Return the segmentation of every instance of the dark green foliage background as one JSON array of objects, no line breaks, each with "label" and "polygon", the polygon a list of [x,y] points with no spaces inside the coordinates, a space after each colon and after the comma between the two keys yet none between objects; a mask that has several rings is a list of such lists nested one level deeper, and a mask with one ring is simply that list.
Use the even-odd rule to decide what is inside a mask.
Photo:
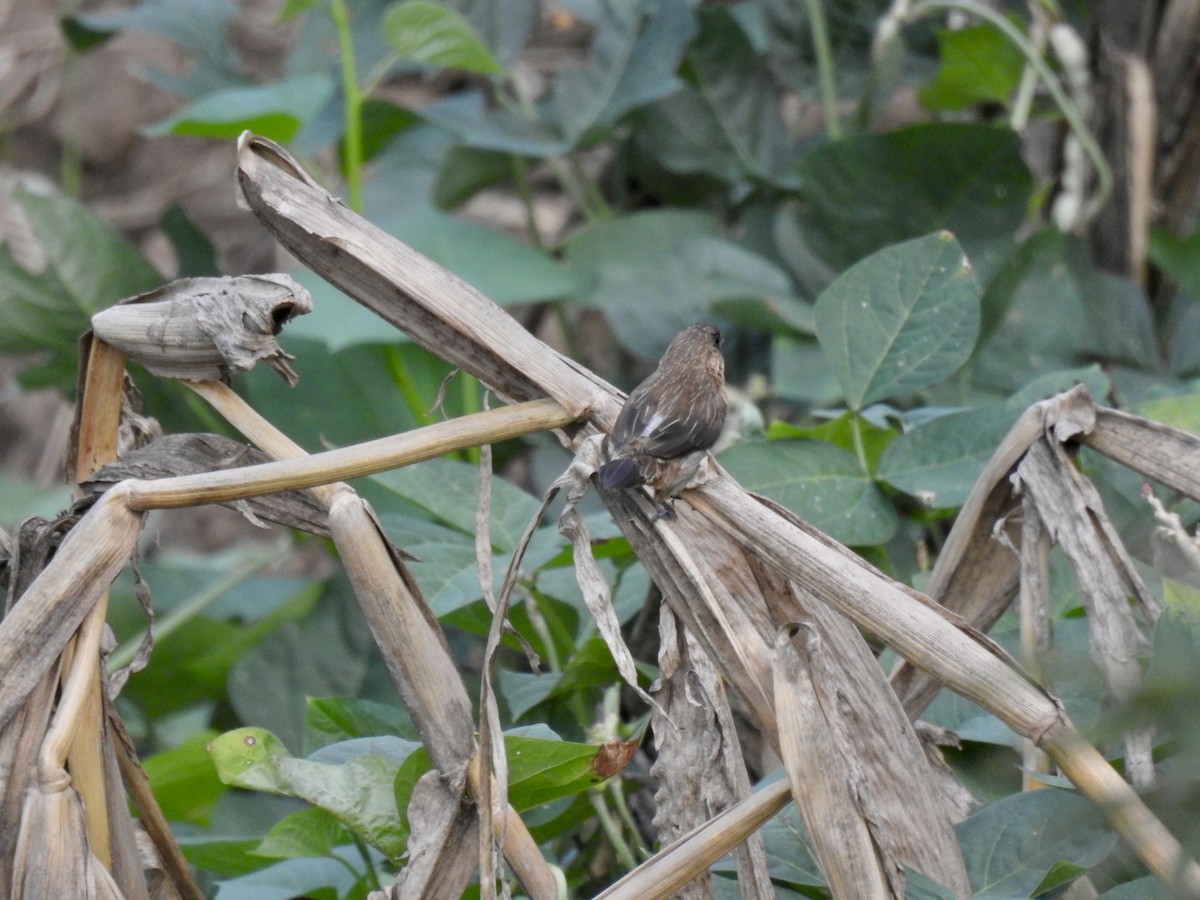
[{"label": "dark green foliage background", "polygon": [[[1198,236],[1153,235],[1152,261],[1179,289],[1153,307],[1138,285],[1097,269],[1086,241],[1043,224],[1046,193],[1022,158],[1022,137],[1002,122],[964,114],[984,103],[1005,108],[1020,77],[1022,57],[992,25],[937,31],[929,20],[910,22],[885,64],[869,53],[882,2],[832,0],[824,5],[847,134],[791,136],[779,87],[815,103],[819,73],[806,5],[769,0],[700,7],[685,0],[568,0],[560,11],[594,31],[587,63],[555,73],[544,96],[526,97],[513,65],[540,21],[535,0],[462,0],[449,4],[291,0],[284,16],[302,16],[299,38],[278,81],[252,83],[223,35],[234,9],[227,0],[149,0],[121,13],[72,17],[64,26],[80,52],[125,30],[149,31],[186,46],[195,59],[187,74],[143,73],[182,102],[152,133],[231,139],[246,128],[288,143],[332,183],[345,175],[366,216],[531,321],[556,316],[572,355],[625,362],[601,373],[628,389],[681,326],[702,318],[725,329],[730,384],[769,383],[766,428],[749,425],[720,459],[745,486],[773,497],[901,580],[921,586],[920,547],[934,552],[998,440],[1027,405],[1082,381],[1096,397],[1193,430],[1200,426],[1200,331],[1196,327]],[[204,557],[154,553],[142,567],[161,619],[179,616],[120,699],[163,807],[218,898],[361,897],[390,871],[412,823],[368,816],[355,792],[400,811],[426,761],[343,577],[282,579],[258,574],[278,551],[241,549]],[[549,665],[539,678],[512,651],[497,674],[505,722],[526,763],[512,787],[545,851],[581,897],[619,876],[578,766],[618,676],[574,585],[567,546],[547,523],[531,546],[514,621]],[[1033,898],[1090,871],[1106,897],[1161,896],[1088,805],[1066,790],[1018,793],[1016,736],[971,704],[946,695],[927,714],[965,739],[949,759],[982,806],[959,830],[972,881],[981,896]],[[426,424],[447,367],[305,272],[318,309],[282,335],[304,380],[293,391],[262,371],[238,380],[237,389],[282,429],[309,449],[351,443]],[[156,285],[157,275],[129,244],[73,199],[29,190],[14,195],[52,263],[33,275],[0,246],[0,352],[42,354],[24,383],[74,389],[75,341],[94,311]],[[473,683],[488,621],[474,564],[475,456],[414,466],[362,482],[390,537],[422,560],[412,568]],[[1162,577],[1145,559],[1145,574],[1171,607],[1156,636],[1145,710],[1158,724],[1168,789],[1153,799],[1196,850],[1195,590]],[[1056,560],[1056,692],[1102,742],[1119,722],[1088,659],[1079,598]],[[576,212],[564,237],[529,233],[523,241],[452,215],[482,188],[502,185],[526,197],[549,178]],[[590,518],[620,618],[637,634],[650,582],[605,514]],[[821,875],[799,842],[792,810],[765,829],[779,896],[824,896]],[[1144,554],[1150,519],[1137,479],[1085,454],[1080,458],[1136,553]],[[217,772],[226,730],[253,725],[291,774],[281,782]],[[524,487],[495,483],[491,535],[498,573],[538,500]],[[192,398],[139,373],[149,412],[174,431],[224,428]],[[423,110],[402,109],[370,94],[378,79],[420,79],[448,69],[466,73]],[[176,209],[163,223],[186,275],[219,274],[205,234]],[[567,458],[546,439],[499,448],[499,465],[521,459],[529,486],[544,487]],[[872,120],[887,91],[915,91],[925,106],[923,120],[885,130]],[[113,628],[129,642],[144,624],[124,580],[114,601]],[[443,407],[449,416],[482,408],[478,384],[453,381]],[[357,80],[344,82],[337,49],[337,11],[346,12]],[[639,761],[616,791],[591,795],[617,812],[647,773]],[[7,523],[35,510],[35,493],[15,484],[0,509]],[[602,354],[580,337],[600,316],[613,340]],[[730,895],[732,869],[717,865],[714,891]],[[937,886],[914,879],[911,897],[942,897]],[[623,720],[622,738],[641,729],[644,709]],[[1004,619],[993,636],[1010,644],[1016,624]],[[1190,524],[1195,508],[1163,493]],[[646,685],[654,678],[652,651],[642,661]]]}]

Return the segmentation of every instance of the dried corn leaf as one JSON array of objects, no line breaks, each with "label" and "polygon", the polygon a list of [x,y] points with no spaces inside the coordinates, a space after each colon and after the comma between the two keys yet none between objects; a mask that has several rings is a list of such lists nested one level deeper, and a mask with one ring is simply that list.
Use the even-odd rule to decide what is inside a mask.
[{"label": "dried corn leaf", "polygon": [[842,726],[843,702],[818,634],[802,624],[780,631],[774,662],[776,696],[778,701],[780,744],[795,800],[808,827],[808,836],[834,897],[903,898],[905,877],[898,862],[878,845],[872,826],[873,809],[863,808],[859,788],[863,777],[852,750],[854,736],[845,734]]},{"label": "dried corn leaf", "polygon": [[94,334],[160,376],[193,381],[216,380],[228,381],[230,375],[250,370],[260,359],[275,369],[291,385],[299,379],[287,362],[291,358],[275,340],[285,322],[296,316],[312,311],[311,294],[287,274],[182,279],[124,301],[92,317]]},{"label": "dried corn leaf", "polygon": [[408,809],[409,821],[421,823],[421,827],[413,829],[408,840],[408,859],[395,884],[388,890],[369,896],[387,900],[459,900],[477,866],[478,819],[473,809],[462,803],[461,793],[448,787],[436,770],[422,776],[414,787]]},{"label": "dried corn leaf", "polygon": [[[730,706],[718,673],[694,637],[682,627],[668,605],[660,607],[660,676],[655,694],[667,714],[652,716],[657,754],[651,773],[657,781],[654,824],[661,844],[669,844],[752,793]],[[765,845],[760,834],[755,833],[734,851],[743,899],[775,897],[767,869]],[[677,892],[677,897],[709,897],[709,866],[700,866],[701,875]]]},{"label": "dried corn leaf", "polygon": [[[81,487],[87,496],[93,496],[126,479],[151,480],[175,476],[220,471],[270,462],[270,457],[256,449],[223,436],[212,434],[163,435],[142,448],[128,452],[119,459],[95,472]],[[326,537],[330,536],[327,508],[306,491],[280,491],[224,504],[241,513],[257,525],[266,520]]]}]

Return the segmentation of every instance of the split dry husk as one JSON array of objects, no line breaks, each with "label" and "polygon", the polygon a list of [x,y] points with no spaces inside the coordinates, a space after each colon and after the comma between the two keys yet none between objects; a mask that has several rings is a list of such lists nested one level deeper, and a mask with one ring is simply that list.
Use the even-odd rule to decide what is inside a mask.
[{"label": "split dry husk", "polygon": [[[941,790],[946,774],[933,768],[911,719],[943,684],[979,703],[1030,740],[1103,811],[1152,872],[1183,896],[1200,896],[1200,870],[1131,788],[1073,726],[1057,701],[977,629],[988,627],[1023,587],[1036,612],[1046,541],[1058,540],[1079,570],[1100,565],[1113,586],[1142,600],[1146,620],[1156,614],[1089,485],[1064,459],[1071,444],[1083,442],[1200,500],[1200,442],[1193,436],[1095,406],[1080,390],[1033,407],[1012,430],[967,503],[934,570],[930,598],[892,581],[852,553],[768,502],[747,494],[715,465],[709,482],[684,496],[675,522],[662,521],[649,497],[637,492],[605,493],[602,498],[664,595],[662,711],[654,730],[665,747],[692,727],[706,738],[678,745],[678,772],[663,770],[664,784],[720,772],[721,789],[660,803],[659,830],[683,835],[604,893],[603,897],[671,897],[754,831],[791,796],[796,799],[814,850],[836,896],[903,896],[906,866],[966,897],[970,890],[952,826],[962,804]],[[75,524],[39,574],[8,576],[19,598],[0,626],[0,816],[36,798],[20,837],[22,855],[48,823],[72,830],[62,847],[42,844],[76,874],[78,892],[108,889],[104,878],[88,873],[95,860],[120,879],[130,827],[122,812],[109,840],[76,818],[69,797],[33,796],[39,787],[13,768],[46,733],[45,703],[66,645],[132,552],[143,511],[210,502],[237,502],[279,491],[310,490],[303,527],[320,527],[324,515],[378,644],[437,770],[417,788],[409,812],[419,821],[401,883],[385,892],[392,897],[456,897],[495,841],[529,897],[555,898],[560,886],[520,818],[504,801],[496,748],[477,748],[471,703],[439,627],[396,549],[387,545],[366,502],[337,481],[465,447],[550,428],[573,450],[610,428],[620,407],[620,395],[598,377],[537,341],[491,301],[362,219],[320,188],[278,146],[245,135],[239,143],[239,181],[250,208],[296,257],[425,346],[474,375],[513,405],[393,438],[309,457],[219,382],[194,387],[273,461],[224,470],[219,462],[188,475],[148,456],[126,468]],[[118,768],[162,860],[152,869],[187,897],[195,890],[107,703],[100,704],[98,772]],[[1095,653],[1119,697],[1136,685],[1136,673],[1123,656],[1141,645],[1144,623],[1114,607],[1117,592],[1086,582]],[[784,761],[788,778],[750,795],[722,683]],[[859,632],[861,627],[907,659],[888,684]],[[770,891],[761,852],[751,848],[739,865],[750,897]],[[0,827],[0,875],[43,891],[12,866],[19,853]],[[121,407],[119,367],[103,377],[106,421]],[[572,493],[589,487],[586,459],[564,483]],[[104,780],[103,808],[120,809],[119,788]],[[586,576],[587,536],[576,531],[578,559]],[[481,844],[478,815],[467,796],[486,812]],[[1144,736],[1132,735],[1132,754],[1146,748]],[[84,451],[80,459],[102,462],[103,453]]]}]

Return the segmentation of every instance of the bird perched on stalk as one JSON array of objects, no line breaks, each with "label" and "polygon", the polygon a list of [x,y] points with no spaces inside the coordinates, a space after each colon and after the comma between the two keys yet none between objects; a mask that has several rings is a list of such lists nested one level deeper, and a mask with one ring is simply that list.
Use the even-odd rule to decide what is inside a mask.
[{"label": "bird perched on stalk", "polygon": [[[691,325],[674,336],[655,371],[630,394],[606,443],[606,461],[596,473],[602,489],[619,489],[648,484],[661,496],[675,497],[695,476],[701,462],[720,435],[728,407],[724,389],[724,361],[721,353],[722,335],[710,325]],[[669,507],[661,507],[659,515],[674,516]]]}]

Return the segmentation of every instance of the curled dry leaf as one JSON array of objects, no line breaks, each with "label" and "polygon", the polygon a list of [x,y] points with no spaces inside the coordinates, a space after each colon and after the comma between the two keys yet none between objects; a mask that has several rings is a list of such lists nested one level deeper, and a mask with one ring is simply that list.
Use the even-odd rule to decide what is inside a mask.
[{"label": "curled dry leaf", "polygon": [[632,759],[640,743],[639,739],[633,739],[628,741],[610,740],[601,745],[591,764],[591,768],[600,779],[608,779],[624,769]]},{"label": "curled dry leaf", "polygon": [[275,338],[289,319],[310,312],[314,306],[309,292],[287,274],[183,279],[126,300],[92,317],[94,334],[142,364],[155,375],[192,381],[227,380],[231,374],[247,371],[259,361],[265,361],[293,386],[299,378],[287,361],[293,358],[280,347]]}]

